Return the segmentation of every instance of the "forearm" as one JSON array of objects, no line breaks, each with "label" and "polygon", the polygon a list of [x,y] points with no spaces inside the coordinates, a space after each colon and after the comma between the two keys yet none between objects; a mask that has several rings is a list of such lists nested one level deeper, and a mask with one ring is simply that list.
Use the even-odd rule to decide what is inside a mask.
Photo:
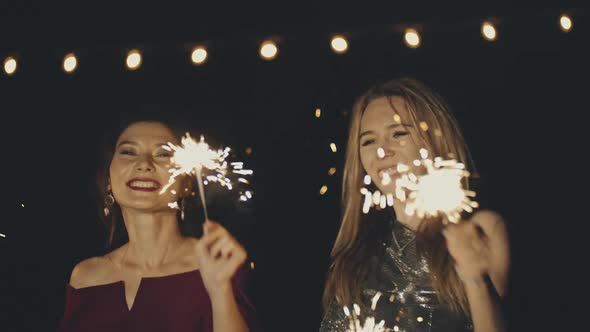
[{"label": "forearm", "polygon": [[506,331],[506,327],[499,299],[484,278],[466,281],[464,284],[468,299],[471,313],[471,317],[474,327],[474,332],[502,332]]},{"label": "forearm", "polygon": [[249,329],[239,309],[232,289],[230,288],[221,294],[216,295],[211,299],[213,319],[213,332],[219,332],[231,331],[240,332],[249,332]]}]

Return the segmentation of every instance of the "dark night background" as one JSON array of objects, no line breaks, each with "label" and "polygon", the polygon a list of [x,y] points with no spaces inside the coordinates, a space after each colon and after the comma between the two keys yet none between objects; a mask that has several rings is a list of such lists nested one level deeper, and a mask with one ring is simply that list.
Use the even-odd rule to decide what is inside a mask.
[{"label": "dark night background", "polygon": [[[578,235],[586,222],[576,205],[563,206],[558,197],[573,197],[571,190],[584,185],[578,175],[587,139],[582,127],[588,99],[590,11],[567,1],[552,7],[493,4],[478,8],[456,2],[438,7],[427,2],[397,4],[286,3],[267,3],[145,6],[49,5],[32,7],[5,5],[0,13],[0,60],[16,55],[20,65],[13,77],[0,72],[0,135],[3,146],[0,232],[7,236],[0,239],[0,331],[52,331],[61,317],[66,283],[76,262],[98,253],[101,247],[101,230],[90,193],[99,130],[111,114],[140,105],[152,105],[186,119],[187,126],[203,129],[233,148],[254,172],[254,219],[232,225],[256,264],[252,296],[268,331],[317,331],[321,315],[320,298],[330,251],[339,225],[340,187],[349,114],[353,100],[370,85],[398,76],[411,76],[424,81],[446,98],[460,121],[481,176],[479,202],[502,213],[509,223],[514,253],[513,274],[506,310],[514,331],[569,330],[584,323],[582,317],[575,315],[576,269],[580,265]],[[420,27],[423,46],[412,51],[403,44],[401,31],[408,24]],[[279,53],[275,61],[263,61],[258,55],[259,43],[269,37],[278,42]],[[126,71],[123,58],[130,48],[141,49],[144,63],[137,72]],[[498,40],[492,43],[482,40],[479,24],[488,17],[497,20]],[[341,56],[331,52],[329,38],[337,32],[348,37],[350,50]],[[190,51],[195,44],[206,44],[210,55],[206,64],[197,67],[190,62]],[[69,76],[60,69],[64,54],[75,51],[80,66]],[[570,13],[575,28],[568,34],[558,30],[559,14]],[[328,185],[327,195],[319,195],[321,185]],[[331,153],[329,143],[336,142],[338,153]],[[337,167],[336,176],[328,176],[329,167]],[[317,107],[323,112],[318,120],[314,115]],[[253,152],[248,156],[243,152],[250,146]]]}]

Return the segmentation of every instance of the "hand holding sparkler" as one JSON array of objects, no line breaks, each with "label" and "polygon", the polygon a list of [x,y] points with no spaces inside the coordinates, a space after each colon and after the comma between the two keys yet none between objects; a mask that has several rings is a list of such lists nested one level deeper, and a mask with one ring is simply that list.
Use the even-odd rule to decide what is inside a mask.
[{"label": "hand holding sparkler", "polygon": [[[478,207],[478,203],[470,199],[475,196],[475,192],[463,189],[462,180],[470,175],[464,165],[454,160],[444,160],[439,157],[429,159],[427,149],[420,149],[421,159],[413,161],[413,168],[398,162],[397,169],[398,176],[393,181],[386,172],[382,179],[382,184],[386,185],[395,180],[395,193],[385,195],[378,191],[372,193],[366,188],[360,189],[365,198],[363,208],[363,213],[368,213],[369,209],[374,206],[381,208],[393,205],[392,195],[400,201],[405,203],[405,213],[410,216],[416,215],[420,218],[426,218],[442,216],[444,225],[443,232],[449,253],[454,260],[457,273],[464,282],[482,282],[484,275],[489,273],[491,262],[491,256],[490,247],[501,248],[508,248],[506,236],[497,236],[503,243],[492,243],[492,229],[503,227],[502,217],[491,211],[480,211],[474,214],[469,219],[461,220],[461,213],[465,211],[471,213],[473,209]],[[502,256],[508,262],[509,251],[494,256]],[[368,185],[371,179],[367,176],[364,182]],[[501,233],[507,233],[504,229]]]},{"label": "hand holding sparkler", "polygon": [[240,243],[222,226],[215,222],[207,220],[203,225],[203,235],[199,240],[197,246],[199,269],[205,286],[212,301],[222,298],[231,292],[231,278],[246,259],[247,253]]},{"label": "hand holding sparkler", "polygon": [[[457,274],[464,283],[482,283],[486,274],[493,274],[493,271],[498,269],[492,266],[496,263],[492,260],[500,261],[503,260],[509,261],[509,253],[505,225],[501,216],[495,212],[487,210],[481,210],[474,214],[467,221],[460,221],[455,224],[449,224],[444,227],[442,233],[445,238],[448,251],[454,261]],[[502,288],[496,291],[503,292]],[[505,234],[500,236],[497,234]]]}]

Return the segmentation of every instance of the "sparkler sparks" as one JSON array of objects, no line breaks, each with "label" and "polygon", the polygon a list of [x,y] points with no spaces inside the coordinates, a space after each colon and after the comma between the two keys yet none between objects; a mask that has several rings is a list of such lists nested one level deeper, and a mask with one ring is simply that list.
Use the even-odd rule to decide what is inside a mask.
[{"label": "sparkler sparks", "polygon": [[[345,306],[343,309],[345,314],[349,321],[349,329],[345,332],[385,332],[386,330],[384,326],[386,321],[382,320],[376,324],[375,322],[375,318],[369,315],[365,320],[363,325],[361,325],[360,314],[360,308],[356,303],[353,306],[354,309],[351,315],[350,310]],[[371,310],[374,311],[377,303],[382,293],[378,292],[373,298],[371,302]]]},{"label": "sparkler sparks", "polygon": [[[434,161],[428,158],[428,151],[421,148],[420,153],[422,159],[418,161],[420,166],[426,168],[426,174],[417,176],[413,173],[402,174],[400,178],[396,179],[396,190],[396,197],[406,204],[405,212],[409,215],[417,214],[420,218],[429,217],[435,217],[441,214],[449,221],[454,223],[458,222],[462,211],[472,212],[474,208],[478,208],[478,203],[470,199],[476,196],[475,192],[463,189],[461,180],[470,175],[463,164],[453,159],[449,160],[444,160],[438,156]],[[404,191],[409,191],[406,196]]]},{"label": "sparkler sparks", "polygon": [[[394,194],[388,194],[384,195],[378,191],[372,193],[365,188],[360,189],[363,196],[364,194],[363,213],[368,213],[370,208],[375,206],[381,209],[393,205],[393,198],[406,203],[405,212],[411,216],[415,214],[420,218],[442,216],[447,220],[455,223],[459,221],[461,211],[471,212],[478,207],[478,203],[470,199],[476,196],[475,192],[463,189],[461,180],[470,175],[463,164],[453,159],[445,160],[439,157],[430,160],[426,149],[420,149],[421,160],[413,160],[413,168],[402,163],[398,163],[396,167],[395,190]],[[386,171],[382,176],[382,185],[389,185],[393,179]],[[426,172],[421,172],[417,175],[411,171],[418,168],[423,168]],[[367,174],[364,184],[370,184],[370,178]]]},{"label": "sparkler sparks", "polygon": [[[188,132],[185,136],[181,138],[181,146],[177,146],[171,143],[164,145],[164,148],[175,153],[171,159],[173,165],[169,171],[171,174],[169,181],[161,190],[160,194],[166,192],[171,185],[175,183],[177,176],[184,175],[196,175],[200,197],[204,210],[205,218],[208,219],[208,215],[203,185],[214,181],[229,190],[233,189],[232,182],[228,176],[232,174],[249,175],[253,174],[252,170],[243,169],[243,162],[231,162],[229,168],[226,159],[229,156],[230,148],[215,150],[211,149],[202,135],[199,142],[195,141]],[[252,197],[252,193],[248,191],[247,194],[240,197],[240,201],[246,201]],[[203,169],[211,171],[211,174],[206,174],[203,181]],[[240,177],[239,182],[249,184],[248,180]],[[179,208],[174,203],[168,204],[172,208]]]}]

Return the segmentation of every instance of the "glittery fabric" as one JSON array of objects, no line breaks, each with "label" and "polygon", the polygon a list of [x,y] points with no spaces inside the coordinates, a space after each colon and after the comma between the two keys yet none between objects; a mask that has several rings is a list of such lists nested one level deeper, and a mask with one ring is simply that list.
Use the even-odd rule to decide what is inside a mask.
[{"label": "glittery fabric", "polygon": [[[426,261],[417,255],[413,232],[396,221],[393,225],[394,237],[402,250],[401,252],[393,239],[388,247],[385,243],[385,254],[380,258],[375,257],[372,271],[363,288],[363,300],[366,308],[370,308],[372,299],[377,292],[383,293],[376,306],[375,312],[368,312],[376,318],[376,322],[385,320],[386,331],[427,332],[460,332],[473,330],[471,322],[462,315],[452,312],[446,305],[440,304],[435,293],[430,286],[430,275]],[[345,315],[342,307],[334,301],[329,307],[324,316],[320,328],[320,332],[343,332],[348,331],[349,321]],[[364,321],[365,315],[361,315],[361,321]]]}]

